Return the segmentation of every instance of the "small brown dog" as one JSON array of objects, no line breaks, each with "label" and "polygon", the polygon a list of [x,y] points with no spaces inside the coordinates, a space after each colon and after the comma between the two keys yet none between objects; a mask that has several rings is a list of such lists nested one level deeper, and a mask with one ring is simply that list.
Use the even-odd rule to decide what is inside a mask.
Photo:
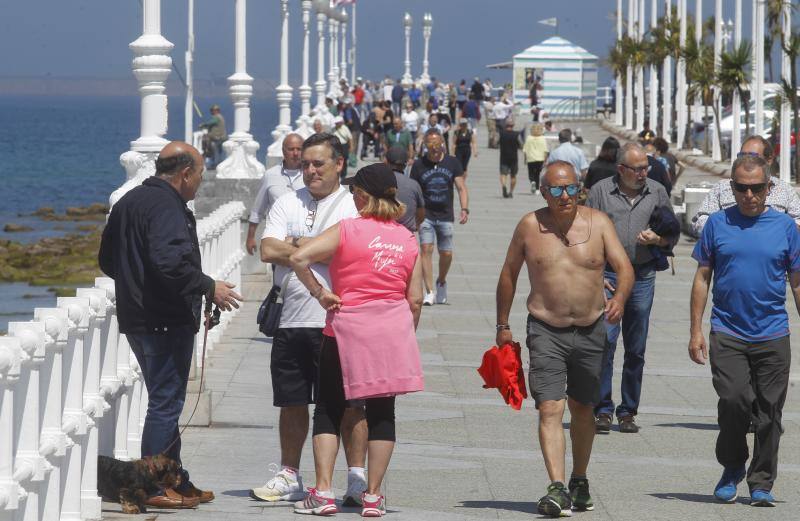
[{"label": "small brown dog", "polygon": [[145,503],[149,496],[156,493],[163,489],[172,488],[180,484],[179,464],[165,455],[149,456],[139,460],[123,461],[100,455],[98,459],[98,479],[97,486],[99,494],[103,497],[120,503],[124,513],[135,514],[146,512]]}]

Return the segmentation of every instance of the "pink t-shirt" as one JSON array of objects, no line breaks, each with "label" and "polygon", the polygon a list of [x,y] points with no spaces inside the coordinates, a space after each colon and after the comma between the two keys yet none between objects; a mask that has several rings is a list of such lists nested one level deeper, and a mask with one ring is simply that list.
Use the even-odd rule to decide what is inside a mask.
[{"label": "pink t-shirt", "polygon": [[338,248],[331,261],[329,267],[333,290],[342,300],[342,306],[353,306],[376,300],[402,300],[406,298],[406,290],[418,253],[418,246],[415,236],[407,229],[394,221],[383,221],[360,217],[339,221],[340,241]]}]

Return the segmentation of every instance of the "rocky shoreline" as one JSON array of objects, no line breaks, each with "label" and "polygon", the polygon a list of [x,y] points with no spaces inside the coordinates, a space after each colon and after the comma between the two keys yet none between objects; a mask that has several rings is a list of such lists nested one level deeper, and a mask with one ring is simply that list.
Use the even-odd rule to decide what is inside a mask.
[{"label": "rocky shoreline", "polygon": [[[51,208],[41,208],[31,216],[47,221],[87,221],[75,229],[80,233],[71,233],[61,237],[48,237],[29,244],[8,240],[0,240],[0,282],[25,282],[34,286],[46,286],[58,296],[70,296],[75,294],[75,287],[83,285],[91,285],[95,278],[102,275],[98,265],[97,258],[103,226],[108,210],[107,206],[100,204],[93,204],[86,207],[69,207],[64,214],[58,214]],[[3,228],[7,231],[13,231],[18,225],[9,223]]]}]

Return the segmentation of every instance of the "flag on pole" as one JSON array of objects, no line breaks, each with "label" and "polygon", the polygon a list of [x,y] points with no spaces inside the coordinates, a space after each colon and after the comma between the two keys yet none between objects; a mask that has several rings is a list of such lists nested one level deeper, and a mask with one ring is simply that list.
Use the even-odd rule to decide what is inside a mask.
[{"label": "flag on pole", "polygon": [[558,23],[557,18],[553,17],[554,18],[542,19],[544,20],[539,20],[538,23],[549,26],[553,27],[557,27]]}]

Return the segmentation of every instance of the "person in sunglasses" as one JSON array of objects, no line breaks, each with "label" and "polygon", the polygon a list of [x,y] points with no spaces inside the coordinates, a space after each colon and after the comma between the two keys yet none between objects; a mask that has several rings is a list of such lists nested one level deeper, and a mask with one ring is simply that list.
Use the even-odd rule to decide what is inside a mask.
[{"label": "person in sunglasses", "polygon": [[[614,224],[619,238],[634,269],[635,279],[632,293],[626,303],[624,317],[620,324],[607,323],[609,351],[603,372],[601,388],[602,399],[595,408],[597,432],[610,433],[613,415],[617,417],[620,433],[637,433],[639,428],[634,419],[638,411],[641,394],[646,345],[651,309],[654,296],[656,269],[658,265],[658,248],[668,251],[677,243],[680,233],[662,237],[650,229],[651,218],[656,211],[663,212],[675,219],[670,200],[663,185],[648,176],[649,160],[644,149],[637,143],[628,143],[621,148],[616,176],[598,181],[590,190],[586,205],[606,213]],[[614,353],[620,332],[622,336],[625,354],[621,387],[621,401],[615,410],[612,394],[612,382]],[[611,296],[618,287],[618,272],[607,268],[605,274],[607,295]]]},{"label": "person in sunglasses", "polygon": [[[775,506],[771,490],[776,477],[783,405],[787,394],[791,356],[788,317],[786,310],[786,282],[787,274],[796,306],[800,313],[800,234],[793,219],[785,213],[768,206],[767,201],[772,188],[767,163],[759,157],[743,156],[734,161],[730,182],[736,204],[709,216],[692,256],[698,263],[691,294],[689,358],[697,364],[705,364],[710,355],[712,381],[718,397],[718,433],[715,456],[724,469],[713,495],[722,502],[734,502],[737,496],[737,485],[746,477],[753,506]],[[702,330],[702,320],[713,275],[713,304],[710,321],[711,325],[708,346]],[[755,439],[749,469],[744,470],[748,457],[747,433],[754,413],[752,403],[758,404],[755,411]]]},{"label": "person in sunglasses", "polygon": [[[736,203],[733,191],[728,180],[721,180],[708,193],[691,220],[691,230],[695,236],[699,237],[710,215],[714,212],[734,206]],[[772,186],[767,196],[766,205],[779,212],[786,213],[800,226],[800,197],[791,185],[775,176],[770,176]],[[773,146],[761,136],[756,135],[748,137],[743,143],[737,157],[761,157],[767,164],[767,171],[769,172],[774,159]]]},{"label": "person in sunglasses", "polygon": [[[548,206],[525,215],[515,229],[497,285],[497,346],[513,342],[509,318],[517,281],[523,263],[527,265],[531,286],[528,299],[527,344],[530,351],[530,387],[539,415],[539,440],[551,484],[537,505],[540,514],[555,517],[571,514],[571,510],[592,510],[593,505],[586,476],[594,434],[594,407],[600,399],[600,378],[606,353],[606,330],[604,319],[617,324],[621,318],[633,281],[633,271],[613,224],[603,212],[578,205],[579,177],[571,163],[557,160],[546,167],[540,188]],[[573,464],[571,478],[566,488],[564,435],[562,423],[565,405],[570,409]],[[608,263],[618,275],[617,290],[610,299],[605,300],[603,268]]]}]

